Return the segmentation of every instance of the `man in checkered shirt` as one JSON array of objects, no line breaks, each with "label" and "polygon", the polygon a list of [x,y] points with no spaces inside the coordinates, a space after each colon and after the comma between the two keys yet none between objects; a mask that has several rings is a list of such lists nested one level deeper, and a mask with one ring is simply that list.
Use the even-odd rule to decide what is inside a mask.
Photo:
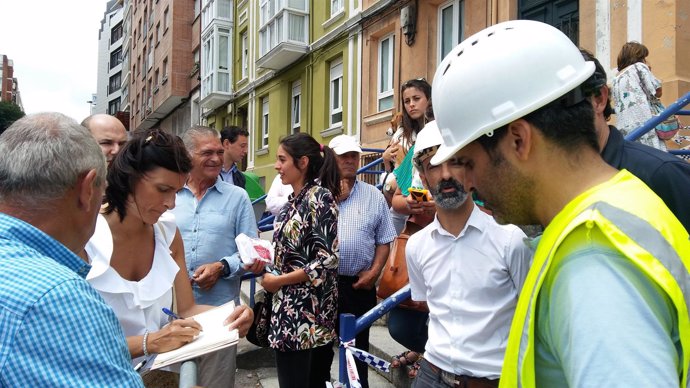
[{"label": "man in checkered shirt", "polygon": [[[376,305],[376,291],[375,286],[387,259],[390,246],[396,235],[384,195],[372,185],[356,180],[356,173],[359,166],[359,159],[362,149],[355,138],[345,135],[339,135],[332,139],[328,146],[335,152],[342,181],[339,205],[338,233],[340,254],[338,284],[339,313],[350,313],[359,317]],[[366,351],[369,349],[369,332],[367,328],[355,337],[355,347]],[[367,365],[357,360],[357,368],[363,388],[368,388]]]},{"label": "man in checkered shirt", "polygon": [[84,279],[91,267],[77,256],[93,233],[105,186],[106,161],[97,143],[85,128],[72,119],[58,113],[42,113],[27,116],[17,121],[0,136],[0,387],[143,387],[142,380],[130,365],[130,357],[121,327],[112,309]]}]

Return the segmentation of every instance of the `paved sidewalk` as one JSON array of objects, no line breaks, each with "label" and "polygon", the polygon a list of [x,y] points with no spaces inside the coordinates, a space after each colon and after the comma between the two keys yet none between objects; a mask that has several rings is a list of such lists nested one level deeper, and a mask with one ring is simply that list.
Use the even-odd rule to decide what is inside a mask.
[{"label": "paved sidewalk", "polygon": [[[238,346],[238,353],[236,381],[235,387],[258,387],[269,388],[278,387],[274,356],[272,350],[257,347],[242,338]],[[404,348],[390,337],[386,326],[379,321],[370,328],[370,353],[387,360],[391,360],[393,356],[399,354],[405,350]],[[405,388],[410,386],[411,381],[407,376],[406,368],[397,368],[386,374],[381,374],[373,369],[369,369],[370,388],[388,388],[392,387]],[[241,289],[241,296],[244,302],[248,303],[249,297],[250,281],[243,281]],[[336,381],[339,375],[338,368],[339,355],[336,348],[336,354],[331,370],[331,378]],[[257,281],[257,289],[261,288]]]}]

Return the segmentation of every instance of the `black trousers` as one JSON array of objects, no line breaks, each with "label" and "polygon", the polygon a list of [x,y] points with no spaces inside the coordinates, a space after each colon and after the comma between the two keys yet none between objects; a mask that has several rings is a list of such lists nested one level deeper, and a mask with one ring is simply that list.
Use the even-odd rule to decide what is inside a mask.
[{"label": "black trousers", "polygon": [[278,379],[280,388],[321,388],[325,387],[325,382],[330,381],[330,370],[334,355],[332,344],[304,350],[281,352],[283,351],[275,351]]},{"label": "black trousers", "polygon": [[[359,317],[377,305],[376,290],[374,289],[369,290],[353,289],[352,286],[358,279],[357,277],[343,276],[338,276],[338,313],[349,313]],[[355,336],[355,347],[369,352],[369,329],[367,328]],[[361,383],[363,388],[368,388],[368,365],[356,359],[355,358],[357,368]],[[339,332],[339,320],[336,327]]]}]

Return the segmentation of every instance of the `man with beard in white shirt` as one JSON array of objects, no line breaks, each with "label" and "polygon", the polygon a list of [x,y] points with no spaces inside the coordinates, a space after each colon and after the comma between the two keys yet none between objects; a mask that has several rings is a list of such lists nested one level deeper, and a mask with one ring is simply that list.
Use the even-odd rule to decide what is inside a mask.
[{"label": "man with beard in white shirt", "polygon": [[412,387],[457,387],[478,388],[498,386],[509,331],[520,289],[528,271],[532,252],[524,241],[526,235],[515,225],[500,225],[489,215],[476,206],[462,184],[464,169],[459,159],[452,158],[436,167],[429,162],[443,140],[435,122],[431,122],[418,134],[414,159],[422,181],[433,197],[437,213],[433,222],[410,237],[406,249],[406,257],[413,300],[427,303],[429,310],[429,335],[420,369]]}]

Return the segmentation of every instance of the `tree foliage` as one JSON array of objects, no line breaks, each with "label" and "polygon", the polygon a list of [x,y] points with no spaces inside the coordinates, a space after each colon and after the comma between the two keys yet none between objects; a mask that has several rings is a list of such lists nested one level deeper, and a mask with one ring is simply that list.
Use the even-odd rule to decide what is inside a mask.
[{"label": "tree foliage", "polygon": [[12,123],[25,115],[23,111],[17,105],[12,102],[8,101],[0,101],[0,134],[6,130]]}]

